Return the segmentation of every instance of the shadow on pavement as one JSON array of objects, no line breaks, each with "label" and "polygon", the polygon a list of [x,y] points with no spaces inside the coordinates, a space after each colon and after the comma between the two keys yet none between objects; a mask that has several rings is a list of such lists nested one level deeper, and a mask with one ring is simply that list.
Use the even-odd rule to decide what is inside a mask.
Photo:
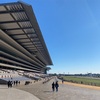
[{"label": "shadow on pavement", "polygon": [[45,92],[49,92],[49,93],[54,91],[42,91]]}]

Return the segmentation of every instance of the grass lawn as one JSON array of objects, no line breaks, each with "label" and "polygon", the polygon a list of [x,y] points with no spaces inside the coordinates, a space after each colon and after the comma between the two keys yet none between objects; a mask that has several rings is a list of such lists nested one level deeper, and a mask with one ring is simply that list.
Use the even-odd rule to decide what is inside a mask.
[{"label": "grass lawn", "polygon": [[88,78],[90,77],[84,77],[70,76],[62,76],[65,81],[76,83],[85,84],[89,85],[100,86],[100,79],[90,78],[92,77]]}]

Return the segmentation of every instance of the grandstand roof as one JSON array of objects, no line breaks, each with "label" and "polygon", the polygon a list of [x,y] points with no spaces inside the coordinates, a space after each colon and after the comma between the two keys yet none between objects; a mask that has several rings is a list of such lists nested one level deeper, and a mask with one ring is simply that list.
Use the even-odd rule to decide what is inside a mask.
[{"label": "grandstand roof", "polygon": [[[45,43],[40,29],[35,16],[31,6],[22,2],[17,2],[13,3],[10,3],[0,4],[0,29],[9,36],[15,41],[29,53],[33,56],[34,56],[35,59],[38,59],[44,63],[46,64],[44,65],[51,65],[53,64],[48,51]],[[9,47],[9,48],[13,49],[10,47]],[[3,44],[3,41],[2,42]]]}]

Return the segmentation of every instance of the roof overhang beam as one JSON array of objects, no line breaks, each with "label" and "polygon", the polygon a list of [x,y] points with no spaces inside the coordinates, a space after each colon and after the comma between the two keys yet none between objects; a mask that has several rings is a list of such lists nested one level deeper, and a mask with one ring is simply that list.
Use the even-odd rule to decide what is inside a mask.
[{"label": "roof overhang beam", "polygon": [[22,22],[29,22],[29,20],[15,20],[17,21],[13,20],[15,21],[4,21],[0,22],[0,24],[5,24],[14,23],[19,22],[17,23]]},{"label": "roof overhang beam", "polygon": [[25,12],[25,10],[21,9],[23,10],[14,10],[10,11],[12,10],[8,11],[0,11],[0,14],[12,13],[16,13]]}]

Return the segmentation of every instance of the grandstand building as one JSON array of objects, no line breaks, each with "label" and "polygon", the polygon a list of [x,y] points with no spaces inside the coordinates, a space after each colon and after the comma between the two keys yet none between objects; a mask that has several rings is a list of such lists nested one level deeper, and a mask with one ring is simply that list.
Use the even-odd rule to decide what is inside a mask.
[{"label": "grandstand building", "polygon": [[29,71],[37,73],[45,73],[46,70],[48,65],[52,65],[52,61],[51,59],[45,43],[40,29],[33,11],[31,6],[27,4],[20,2],[16,2],[14,3],[10,3],[0,4],[0,68],[5,69],[11,69],[18,70]]}]

